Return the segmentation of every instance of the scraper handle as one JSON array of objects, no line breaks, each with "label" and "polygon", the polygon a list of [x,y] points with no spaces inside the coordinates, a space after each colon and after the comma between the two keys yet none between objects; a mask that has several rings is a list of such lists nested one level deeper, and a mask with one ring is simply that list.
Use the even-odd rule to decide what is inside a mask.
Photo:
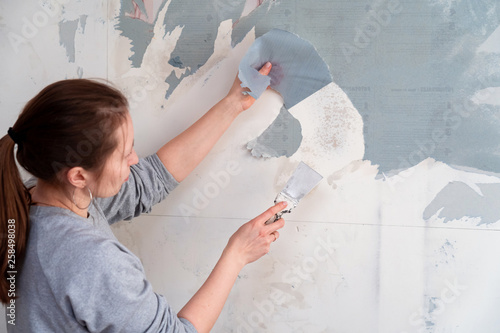
[{"label": "scraper handle", "polygon": [[279,219],[280,218],[281,218],[282,213],[280,212],[274,215],[268,220],[264,223],[267,225],[273,223]]},{"label": "scraper handle", "polygon": [[281,218],[284,213],[290,213],[291,211],[291,207],[290,209],[286,209],[281,211],[277,213],[264,223],[267,225],[273,223]]},{"label": "scraper handle", "polygon": [[280,192],[274,201],[274,204],[278,204],[277,203],[282,201],[287,202],[287,204],[286,208],[280,211],[273,216],[268,220],[265,222],[265,226],[266,225],[273,223],[281,218],[284,213],[289,213],[293,210],[291,209],[296,207],[296,203],[291,201],[292,200],[287,200],[286,201],[287,197],[282,197]]}]

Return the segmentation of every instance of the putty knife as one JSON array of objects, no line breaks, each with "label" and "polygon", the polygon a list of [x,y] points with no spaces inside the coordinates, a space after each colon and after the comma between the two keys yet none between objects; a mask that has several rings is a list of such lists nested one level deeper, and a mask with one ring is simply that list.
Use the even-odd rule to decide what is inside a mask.
[{"label": "putty knife", "polygon": [[301,161],[298,166],[287,183],[283,190],[279,193],[274,201],[275,204],[279,202],[285,201],[288,203],[287,207],[270,218],[265,224],[269,224],[274,222],[280,218],[285,213],[290,213],[292,209],[296,207],[299,201],[315,187],[323,177],[317,172]]}]

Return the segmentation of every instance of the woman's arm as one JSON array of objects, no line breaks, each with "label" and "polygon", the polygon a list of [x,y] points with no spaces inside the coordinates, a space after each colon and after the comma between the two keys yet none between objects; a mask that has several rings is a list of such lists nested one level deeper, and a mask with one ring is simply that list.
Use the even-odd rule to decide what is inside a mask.
[{"label": "woman's arm", "polygon": [[270,208],[265,212],[242,226],[231,237],[221,257],[206,281],[198,291],[182,309],[178,314],[178,317],[188,319],[200,333],[209,332],[215,323],[221,311],[235,281],[240,271],[245,265],[254,261],[269,252],[270,244],[278,238],[279,234],[277,230],[284,226],[284,220],[282,219],[265,226],[265,222],[272,216],[286,207],[286,203],[280,203]]},{"label": "woman's arm", "polygon": [[[254,98],[247,94],[242,93],[249,90],[242,88],[240,80],[237,77],[227,96],[214,106],[203,116],[186,130],[160,148],[157,154],[167,169],[178,182],[180,182],[187,177],[192,170],[200,163],[238,115],[243,111],[249,108],[255,102]],[[263,75],[268,75],[272,67],[269,62],[263,66],[259,72]]]}]

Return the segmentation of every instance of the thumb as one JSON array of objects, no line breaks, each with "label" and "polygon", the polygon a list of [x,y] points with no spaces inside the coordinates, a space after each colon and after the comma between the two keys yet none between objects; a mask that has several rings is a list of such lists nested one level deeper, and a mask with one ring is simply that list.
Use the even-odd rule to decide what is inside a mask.
[{"label": "thumb", "polygon": [[259,71],[260,74],[263,75],[267,76],[270,72],[272,68],[272,66],[271,62],[266,62],[261,68]]}]

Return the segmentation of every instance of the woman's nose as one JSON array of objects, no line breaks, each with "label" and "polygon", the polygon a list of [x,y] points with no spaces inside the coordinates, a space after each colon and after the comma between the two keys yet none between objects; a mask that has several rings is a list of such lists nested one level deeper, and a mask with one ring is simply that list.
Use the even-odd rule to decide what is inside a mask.
[{"label": "woman's nose", "polygon": [[138,160],[138,156],[134,149],[132,154],[131,155],[129,162],[129,165],[133,165],[138,163],[139,159]]}]

